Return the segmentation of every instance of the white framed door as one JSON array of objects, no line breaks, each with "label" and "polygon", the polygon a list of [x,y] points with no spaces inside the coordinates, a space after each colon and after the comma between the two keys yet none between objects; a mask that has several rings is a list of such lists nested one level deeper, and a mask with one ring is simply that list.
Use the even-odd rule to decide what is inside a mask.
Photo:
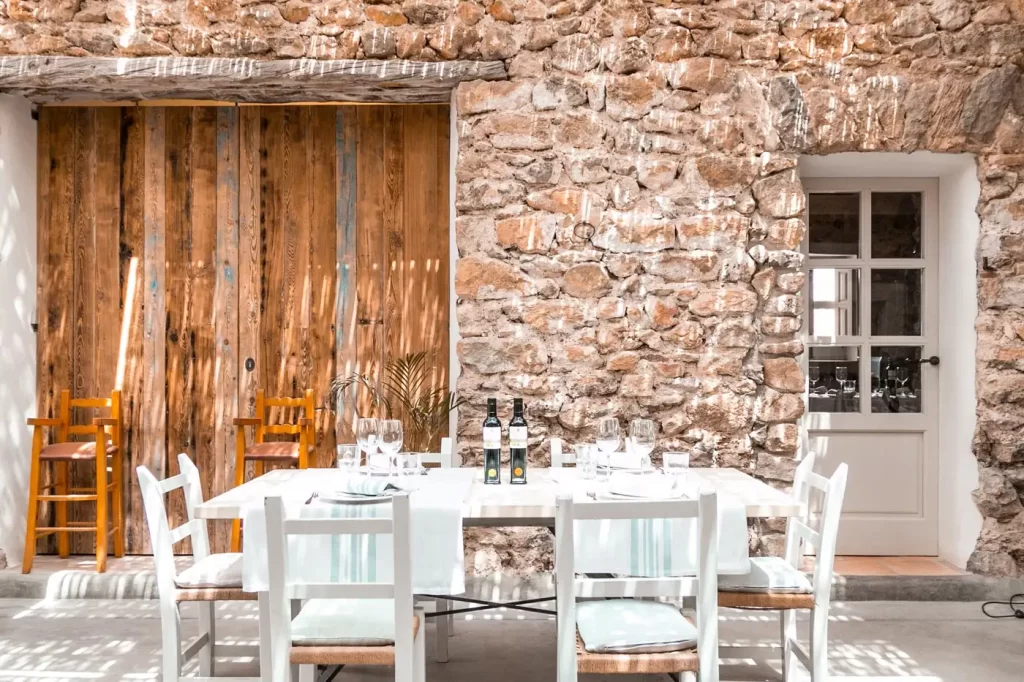
[{"label": "white framed door", "polygon": [[850,469],[839,538],[839,553],[855,555],[938,555],[938,370],[931,362],[937,362],[939,257],[938,180],[925,179],[829,179],[802,179],[808,198],[807,220],[804,337],[807,348],[804,358],[808,387],[804,447],[820,456],[821,473],[829,475],[840,462],[847,462]]}]

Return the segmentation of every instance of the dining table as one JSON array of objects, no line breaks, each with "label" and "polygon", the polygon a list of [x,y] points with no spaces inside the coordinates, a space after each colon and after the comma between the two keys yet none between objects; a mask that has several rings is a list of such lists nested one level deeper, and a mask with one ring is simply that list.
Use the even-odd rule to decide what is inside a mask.
[{"label": "dining table", "polygon": [[[574,468],[530,468],[527,484],[509,484],[507,470],[500,485],[484,484],[483,468],[430,468],[421,476],[415,476],[415,488],[421,498],[462,496],[449,504],[460,505],[463,527],[554,527],[558,496],[601,482],[583,480],[582,470]],[[261,507],[268,496],[314,497],[316,492],[338,487],[348,474],[337,469],[276,469],[203,502],[195,508],[196,518],[212,520],[245,519],[253,510]],[[740,470],[731,468],[692,468],[685,471],[689,480],[711,486],[721,496],[727,496],[741,504],[747,518],[783,518],[803,515],[804,507],[796,498]],[[503,607],[537,610],[528,604],[551,599],[535,599],[510,602],[496,602],[460,596],[455,587],[451,594],[435,593],[421,596],[470,603],[470,608],[435,613],[440,624],[449,613]],[[258,590],[261,655],[261,671],[270,671],[270,610],[268,594],[263,584]],[[411,497],[414,528],[417,496],[415,491]]]}]

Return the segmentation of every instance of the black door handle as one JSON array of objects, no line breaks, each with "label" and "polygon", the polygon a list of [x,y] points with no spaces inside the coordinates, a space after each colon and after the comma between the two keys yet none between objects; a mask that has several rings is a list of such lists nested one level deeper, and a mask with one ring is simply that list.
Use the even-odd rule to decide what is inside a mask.
[{"label": "black door handle", "polygon": [[929,364],[933,366],[936,366],[940,364],[940,360],[938,356],[931,356],[927,358],[922,358],[917,361],[921,364]]}]

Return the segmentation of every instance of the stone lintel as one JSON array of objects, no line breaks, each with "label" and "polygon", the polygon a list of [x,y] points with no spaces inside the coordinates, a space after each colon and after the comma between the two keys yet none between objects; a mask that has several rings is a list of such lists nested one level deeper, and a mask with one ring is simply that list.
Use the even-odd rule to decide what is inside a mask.
[{"label": "stone lintel", "polygon": [[184,99],[263,103],[335,101],[370,102],[448,102],[452,89],[462,81],[506,79],[508,74],[502,61],[415,62],[398,60],[257,60],[246,58],[207,58],[161,57],[126,58],[40,56],[0,56],[0,93],[20,95],[38,103],[89,101]]}]

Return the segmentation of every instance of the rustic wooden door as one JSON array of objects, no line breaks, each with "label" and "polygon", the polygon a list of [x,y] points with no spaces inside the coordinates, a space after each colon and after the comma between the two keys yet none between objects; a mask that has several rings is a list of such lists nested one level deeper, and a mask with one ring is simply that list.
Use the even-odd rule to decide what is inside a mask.
[{"label": "rustic wooden door", "polygon": [[[251,416],[257,388],[275,395],[296,395],[311,387],[324,407],[328,385],[335,374],[378,369],[388,357],[421,349],[438,358],[437,385],[448,385],[448,106],[327,106],[42,108],[39,123],[39,397],[41,414],[53,414],[60,389],[70,386],[76,395],[103,394],[119,386],[125,393],[129,553],[149,551],[133,468],[143,463],[160,476],[176,474],[176,453],[187,452],[202,471],[205,495],[221,493],[233,484],[234,416]],[[316,464],[330,463],[336,438],[351,442],[351,412],[339,421],[326,408],[318,414]],[[215,548],[226,547],[227,525],[211,529]],[[72,551],[90,552],[91,538],[80,538]],[[170,500],[171,513],[181,518],[183,501]],[[91,481],[92,472],[81,471],[79,481]]]}]

